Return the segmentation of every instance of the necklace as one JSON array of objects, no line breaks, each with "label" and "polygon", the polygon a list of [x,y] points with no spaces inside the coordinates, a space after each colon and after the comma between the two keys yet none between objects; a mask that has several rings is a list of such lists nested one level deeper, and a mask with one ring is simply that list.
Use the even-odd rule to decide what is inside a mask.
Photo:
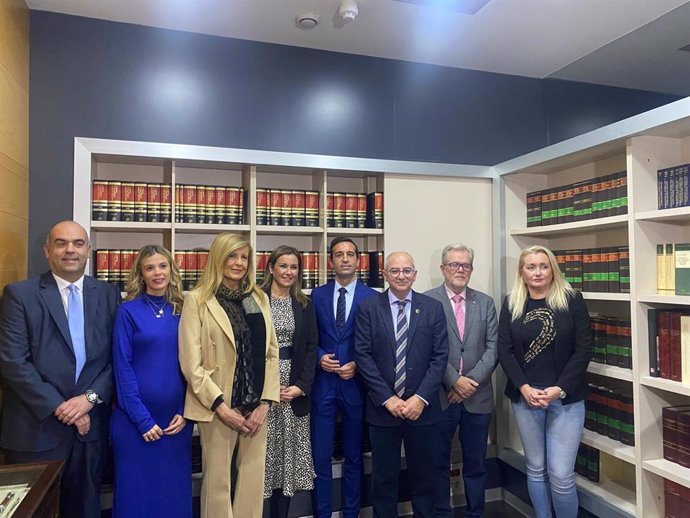
[{"label": "necklace", "polygon": [[164,315],[164,311],[166,304],[167,306],[167,301],[164,300],[162,305],[159,306],[152,300],[147,296],[145,296],[145,301],[146,299],[147,304],[154,314],[155,318],[159,319]]}]

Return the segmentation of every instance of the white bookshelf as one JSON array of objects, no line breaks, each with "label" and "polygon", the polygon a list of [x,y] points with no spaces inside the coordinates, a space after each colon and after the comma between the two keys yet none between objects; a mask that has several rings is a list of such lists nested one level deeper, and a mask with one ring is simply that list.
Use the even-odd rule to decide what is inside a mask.
[{"label": "white bookshelf", "polygon": [[[656,244],[690,241],[690,207],[661,210],[657,207],[657,170],[690,162],[690,97],[495,166],[498,183],[495,197],[503,204],[497,233],[505,237],[499,242],[504,260],[494,266],[501,269],[502,293],[507,292],[514,278],[517,258],[521,249],[537,243],[555,250],[629,245],[631,292],[627,294],[583,293],[588,305],[597,308],[597,313],[609,310],[617,315],[628,314],[631,321],[633,370],[629,370],[590,362],[589,373],[632,384],[634,406],[635,447],[626,446],[586,430],[583,441],[603,452],[601,461],[602,481],[598,485],[578,477],[578,487],[585,503],[596,508],[595,501],[604,501],[612,508],[611,513],[602,508],[603,515],[624,515],[660,518],[664,516],[663,477],[689,486],[690,470],[662,459],[661,410],[664,406],[690,402],[690,385],[648,376],[649,360],[647,310],[669,306],[690,306],[690,296],[658,295],[656,283]],[[628,214],[580,222],[526,228],[526,193],[602,176],[623,170],[627,171],[628,197]],[[510,429],[510,418],[503,405],[498,405],[499,448],[505,444],[515,449],[515,430]]]}]

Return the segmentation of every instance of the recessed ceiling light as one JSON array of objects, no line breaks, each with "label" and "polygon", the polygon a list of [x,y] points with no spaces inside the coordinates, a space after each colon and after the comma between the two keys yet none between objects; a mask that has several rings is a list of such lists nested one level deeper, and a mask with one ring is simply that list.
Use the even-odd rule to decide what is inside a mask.
[{"label": "recessed ceiling light", "polygon": [[309,29],[313,28],[317,26],[319,22],[319,17],[316,13],[307,13],[301,14],[296,17],[296,25],[300,28],[305,29]]}]

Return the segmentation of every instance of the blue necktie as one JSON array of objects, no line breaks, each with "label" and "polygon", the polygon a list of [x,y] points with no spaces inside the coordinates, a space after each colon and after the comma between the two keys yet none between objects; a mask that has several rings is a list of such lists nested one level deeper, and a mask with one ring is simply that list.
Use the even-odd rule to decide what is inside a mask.
[{"label": "blue necktie", "polygon": [[76,361],[75,384],[84,366],[86,358],[84,328],[84,318],[83,307],[80,294],[76,285],[70,284],[68,287],[69,291],[67,316]]},{"label": "blue necktie", "polygon": [[341,332],[345,324],[346,318],[346,288],[342,287],[338,289],[340,294],[337,301],[336,318],[336,326],[339,333]]},{"label": "blue necktie", "polygon": [[406,353],[408,334],[408,324],[405,312],[405,307],[408,300],[394,302],[399,306],[396,322],[396,332],[395,336],[396,342],[396,359],[395,376],[394,391],[399,397],[403,396],[405,390],[406,370],[405,372],[406,362]]}]

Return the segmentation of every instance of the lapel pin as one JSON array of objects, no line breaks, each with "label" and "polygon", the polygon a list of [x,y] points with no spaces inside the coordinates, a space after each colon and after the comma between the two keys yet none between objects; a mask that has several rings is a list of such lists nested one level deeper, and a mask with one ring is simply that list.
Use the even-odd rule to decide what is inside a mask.
[{"label": "lapel pin", "polygon": [[418,307],[415,311],[416,314],[420,314],[420,312],[421,312],[419,308]]}]

